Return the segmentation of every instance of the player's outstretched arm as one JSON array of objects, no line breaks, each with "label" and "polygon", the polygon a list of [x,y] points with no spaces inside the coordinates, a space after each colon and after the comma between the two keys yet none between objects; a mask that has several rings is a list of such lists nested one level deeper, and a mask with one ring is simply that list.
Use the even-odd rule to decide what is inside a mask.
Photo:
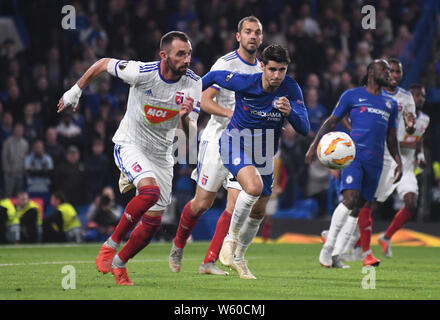
[{"label": "player's outstretched arm", "polygon": [[224,117],[231,119],[233,114],[233,111],[224,107],[220,105],[216,102],[214,100],[218,93],[218,90],[212,87],[208,87],[202,94],[201,103],[201,109],[206,112],[213,115],[216,115]]},{"label": "player's outstretched arm", "polygon": [[319,142],[322,136],[329,132],[331,132],[336,126],[340,119],[333,114],[325,120],[315,137],[307,152],[305,156],[305,161],[307,164],[311,164],[316,153],[316,149]]},{"label": "player's outstretched arm", "polygon": [[107,71],[107,66],[110,59],[108,58],[102,58],[93,64],[84,74],[72,88],[65,92],[58,102],[58,108],[57,112],[59,113],[71,106],[75,112],[83,89],[85,88],[102,73]]},{"label": "player's outstretched arm", "polygon": [[399,147],[399,144],[397,138],[397,132],[396,128],[391,127],[388,129],[387,138],[387,145],[390,153],[397,165],[395,169],[394,174],[395,180],[394,178],[393,184],[397,182],[401,179],[402,175],[402,165]]}]

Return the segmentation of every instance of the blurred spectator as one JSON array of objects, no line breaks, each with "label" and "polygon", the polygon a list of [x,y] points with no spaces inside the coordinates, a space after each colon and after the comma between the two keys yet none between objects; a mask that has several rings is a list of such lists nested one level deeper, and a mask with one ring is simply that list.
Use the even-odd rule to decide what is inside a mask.
[{"label": "blurred spectator", "polygon": [[193,48],[196,48],[198,44],[202,39],[203,41],[203,34],[201,33],[199,21],[198,20],[194,20],[189,23],[188,30],[187,34],[191,42]]},{"label": "blurred spectator", "polygon": [[2,117],[1,121],[0,130],[0,150],[2,149],[3,143],[13,132],[13,124],[14,120],[12,114],[9,112],[5,112]]},{"label": "blurred spectator", "polygon": [[327,107],[327,99],[325,93],[321,88],[321,84],[319,76],[315,73],[309,73],[306,79],[304,88],[303,92],[306,92],[311,89],[315,89],[317,91],[318,97],[318,102],[324,106]]},{"label": "blurred spectator", "polygon": [[191,7],[191,4],[189,0],[178,0],[177,7],[177,11],[173,12],[170,16],[168,22],[168,31],[173,30],[177,30],[185,32],[189,32],[189,24],[194,20],[198,19],[196,14]]},{"label": "blurred spectator", "polygon": [[88,46],[90,46],[95,50],[95,52],[98,47],[98,40],[101,39],[107,40],[107,35],[106,31],[102,27],[100,23],[98,14],[97,13],[93,13],[89,15],[89,25],[87,29],[81,31],[80,34],[80,41],[84,43]]},{"label": "blurred spectator", "polygon": [[97,138],[95,138],[92,143],[91,149],[93,153],[84,160],[85,178],[85,183],[84,187],[86,196],[86,202],[89,203],[98,195],[105,186],[111,183],[110,179],[111,177],[109,174],[111,164],[109,159],[104,155],[104,140]]},{"label": "blurred spectator", "polygon": [[110,91],[110,79],[103,79],[99,84],[99,89],[98,93],[88,95],[86,99],[85,108],[90,109],[92,118],[98,115],[100,103],[105,100],[109,103],[111,108],[109,112],[116,112],[120,111],[119,103],[117,99]]},{"label": "blurred spectator", "polygon": [[313,138],[316,134],[321,126],[323,122],[327,117],[328,114],[327,109],[318,102],[318,94],[316,88],[311,88],[306,91],[305,96],[305,104],[307,108],[310,125],[310,130],[309,135]]},{"label": "blurred spectator", "polygon": [[4,177],[5,196],[9,197],[13,196],[18,190],[24,189],[25,167],[25,158],[29,149],[29,143],[23,138],[24,130],[22,123],[17,123],[14,127],[13,134],[4,141],[2,149],[2,165]]},{"label": "blurred spectator", "polygon": [[46,130],[45,139],[45,148],[48,155],[52,158],[55,167],[56,166],[65,160],[65,148],[58,140],[58,135],[56,129],[52,127],[48,127]]},{"label": "blurred spectator", "polygon": [[83,164],[80,160],[80,150],[76,146],[72,145],[67,149],[66,157],[66,161],[55,168],[54,177],[54,188],[65,194],[67,201],[76,206],[85,204],[84,193],[85,192],[84,187],[85,183],[84,174],[85,169]]},{"label": "blurred spectator", "polygon": [[53,212],[43,219],[43,242],[76,242],[78,243],[82,241],[82,233],[80,220],[78,218],[76,210],[71,204],[66,201],[64,194],[58,191],[52,193],[50,200],[50,203],[53,208]]},{"label": "blurred spectator", "polygon": [[23,98],[21,94],[19,86],[15,84],[13,84],[9,87],[8,92],[8,96],[3,106],[4,108],[4,112],[8,112],[12,114],[14,120],[16,120],[20,119],[23,106],[24,102]]},{"label": "blurred spectator", "polygon": [[[228,11],[228,2],[221,0],[213,0],[209,1],[198,1],[198,11],[202,25],[211,24],[218,21],[220,25],[220,20],[224,19],[227,15]],[[233,30],[236,30],[236,26],[234,26]],[[226,27],[229,28],[229,25]],[[228,21],[228,19],[225,20]]]},{"label": "blurred spectator", "polygon": [[80,127],[73,122],[73,111],[69,110],[65,110],[62,114],[62,118],[60,122],[56,127],[56,131],[63,144],[66,145],[72,144],[83,145],[83,136],[82,138],[83,133]]},{"label": "blurred spectator", "polygon": [[203,38],[198,44],[194,51],[194,56],[202,62],[205,67],[210,68],[214,62],[215,58],[219,51],[218,44],[220,43],[218,38],[215,36],[213,27],[207,24],[203,29]]},{"label": "blurred spectator", "polygon": [[395,41],[394,42],[392,55],[400,57],[403,53],[407,46],[409,42],[412,38],[412,34],[411,33],[406,25],[401,25],[398,30]]},{"label": "blurred spectator", "polygon": [[340,62],[335,60],[330,63],[328,70],[324,73],[323,78],[323,86],[327,99],[327,109],[328,107],[330,112],[336,104],[339,98],[338,93],[338,89],[340,85],[341,77],[341,72],[343,71],[343,67]]},{"label": "blurred spectator", "polygon": [[340,51],[346,56],[344,57],[350,58],[351,54],[354,50],[356,42],[356,39],[354,39],[351,33],[351,28],[350,23],[348,20],[344,20],[342,21],[341,21],[338,34],[332,39],[334,44],[335,48]]},{"label": "blurred spectator", "polygon": [[354,63],[358,65],[361,64],[366,66],[373,60],[370,54],[370,49],[369,44],[365,41],[363,41],[358,43],[354,58]]},{"label": "blurred spectator", "polygon": [[40,103],[42,107],[42,115],[44,119],[46,125],[54,125],[57,120],[57,115],[55,111],[56,109],[57,101],[55,96],[56,92],[51,91],[48,80],[46,76],[40,76],[36,81],[36,87],[32,95],[32,101]]},{"label": "blurred spectator", "polygon": [[62,69],[60,63],[60,55],[58,47],[54,47],[49,50],[49,51],[47,55],[47,75],[48,83],[50,90],[54,92],[58,92],[60,88],[62,76]]},{"label": "blurred spectator", "polygon": [[45,198],[47,198],[46,194],[50,193],[50,188],[52,184],[52,176],[54,167],[52,159],[49,154],[46,153],[44,149],[44,144],[42,140],[38,139],[33,144],[32,151],[27,155],[25,159],[25,163],[27,186],[28,186],[27,190],[35,196],[39,196]]},{"label": "blurred spectator", "polygon": [[0,66],[1,70],[7,70],[8,64],[9,66],[9,61],[13,60],[16,56],[16,45],[15,41],[11,38],[6,38],[3,42],[0,48]]},{"label": "blurred spectator", "polygon": [[384,44],[388,44],[392,42],[393,40],[393,27],[391,19],[388,17],[386,11],[382,9],[381,9],[377,11],[377,13],[376,28],[374,34],[375,32],[375,37],[382,40]]},{"label": "blurred spectator", "polygon": [[90,206],[86,215],[87,223],[87,232],[84,236],[84,241],[103,241],[112,233],[120,218],[123,212],[123,208],[116,204],[113,189],[110,187],[105,187],[100,194],[97,195],[94,201]]},{"label": "blurred spectator", "polygon": [[266,46],[270,44],[275,43],[279,44],[285,47],[287,47],[287,40],[285,36],[282,32],[279,31],[279,27],[276,21],[270,21],[266,27],[265,28],[263,42],[263,46]]},{"label": "blurred spectator", "polygon": [[37,113],[36,115],[36,104],[32,102],[28,102],[24,107],[22,118],[23,123],[24,127],[24,138],[30,143],[34,143],[32,142],[43,137],[43,123],[41,119]]},{"label": "blurred spectator", "polygon": [[300,9],[300,18],[303,19],[304,23],[304,30],[307,35],[311,37],[315,37],[321,34],[321,31],[318,23],[311,15],[311,7],[309,3],[305,2],[301,4]]},{"label": "blurred spectator", "polygon": [[42,214],[40,205],[34,201],[29,198],[29,194],[25,191],[18,191],[16,199],[16,205],[17,215],[20,220],[20,243],[38,243],[42,242]]}]

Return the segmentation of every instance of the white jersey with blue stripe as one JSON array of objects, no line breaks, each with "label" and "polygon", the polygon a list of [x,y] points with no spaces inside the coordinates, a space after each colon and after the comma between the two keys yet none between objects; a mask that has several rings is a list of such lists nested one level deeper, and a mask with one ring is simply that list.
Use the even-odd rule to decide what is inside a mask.
[{"label": "white jersey with blue stripe", "polygon": [[185,75],[181,76],[178,81],[166,81],[160,73],[160,61],[152,62],[124,61],[112,59],[108,64],[107,71],[130,85],[126,112],[113,138],[114,144],[135,144],[141,147],[148,153],[160,159],[172,159],[171,151],[176,129],[180,120],[179,113],[180,105],[186,97],[192,97],[194,101],[194,109],[190,115],[190,119],[197,121],[200,108],[202,81],[193,71],[188,69]]},{"label": "white jersey with blue stripe", "polygon": [[[415,104],[414,100],[410,92],[398,86],[396,90],[393,94],[389,92],[382,88],[382,94],[393,99],[397,102],[398,106],[398,123],[397,136],[399,142],[403,141],[402,138],[406,135],[403,113],[405,110],[415,115],[416,111]],[[384,155],[384,165],[391,165],[395,162],[388,150],[388,148],[385,148]]]},{"label": "white jersey with blue stripe", "polygon": [[[242,59],[237,51],[233,51],[218,59],[211,68],[211,71],[218,70],[223,70],[248,74],[258,73],[262,71],[258,59],[255,64],[251,64]],[[229,118],[216,115],[211,115],[210,119],[205,128],[201,137],[202,140],[218,143],[221,134],[226,128],[229,122]],[[235,92],[221,87],[215,84],[211,86],[219,91],[215,99],[218,104],[223,107],[232,110],[235,108]]]}]

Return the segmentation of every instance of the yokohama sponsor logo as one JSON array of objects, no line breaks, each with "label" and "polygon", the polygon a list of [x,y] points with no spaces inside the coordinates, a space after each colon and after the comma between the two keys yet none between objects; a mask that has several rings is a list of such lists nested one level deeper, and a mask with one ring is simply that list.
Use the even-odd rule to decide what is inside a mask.
[{"label": "yokohama sponsor logo", "polygon": [[174,110],[157,107],[148,105],[145,105],[144,108],[145,115],[147,119],[150,124],[159,124],[168,120],[172,118],[178,114],[179,112],[178,110]]}]

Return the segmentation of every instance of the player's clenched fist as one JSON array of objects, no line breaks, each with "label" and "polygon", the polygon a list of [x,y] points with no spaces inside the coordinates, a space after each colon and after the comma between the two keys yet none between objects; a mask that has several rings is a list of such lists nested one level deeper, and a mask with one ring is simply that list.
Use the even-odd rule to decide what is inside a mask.
[{"label": "player's clenched fist", "polygon": [[72,88],[65,92],[63,96],[60,99],[58,103],[58,108],[57,112],[59,113],[63,111],[65,109],[69,107],[73,107],[73,111],[76,111],[82,92],[82,89],[77,85],[79,84],[75,84]]},{"label": "player's clenched fist", "polygon": [[287,117],[290,113],[291,112],[291,108],[289,100],[285,97],[283,96],[278,99],[276,103],[276,108],[283,113],[283,115]]},{"label": "player's clenched fist", "polygon": [[186,97],[183,102],[180,106],[180,109],[179,114],[181,118],[183,118],[187,116],[193,110],[193,106],[194,100],[192,97]]}]

